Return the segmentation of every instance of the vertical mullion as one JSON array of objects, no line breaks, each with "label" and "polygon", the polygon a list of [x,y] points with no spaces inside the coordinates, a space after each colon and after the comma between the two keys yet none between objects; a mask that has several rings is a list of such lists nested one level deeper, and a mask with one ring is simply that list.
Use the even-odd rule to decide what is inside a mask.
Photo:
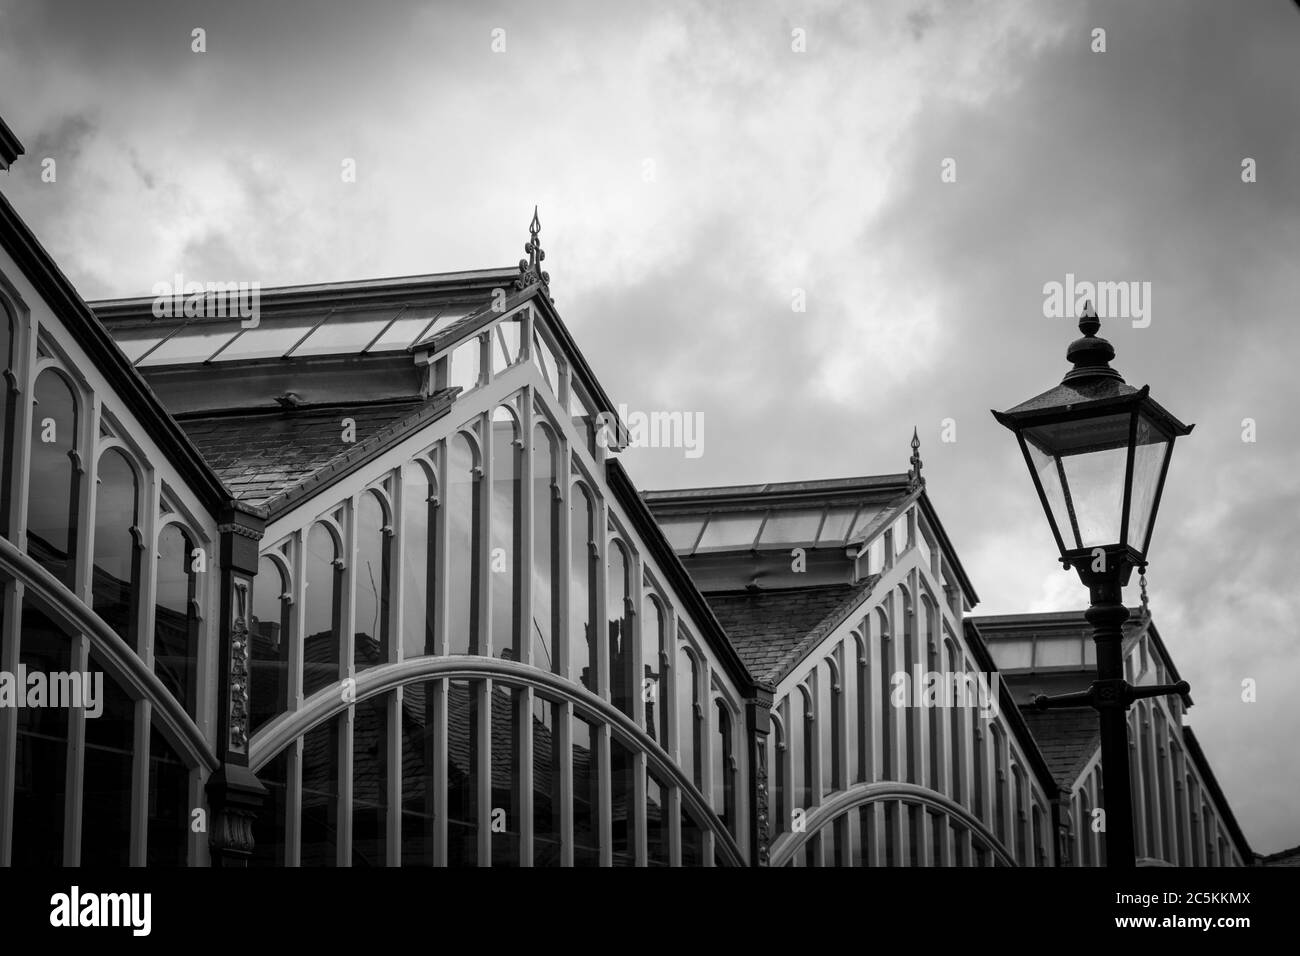
[{"label": "vertical mullion", "polygon": [[[494,506],[493,488],[495,465],[493,450],[494,442],[494,430],[493,408],[481,414],[480,475],[477,480],[479,507],[476,517],[479,536],[478,573],[479,587],[475,598],[478,603],[478,632],[472,645],[472,652],[490,658],[494,656],[492,610],[494,585],[492,567],[492,526]],[[484,336],[480,339],[486,341],[488,337]]]},{"label": "vertical mullion", "polygon": [[471,693],[476,697],[478,705],[475,710],[476,732],[475,736],[474,773],[476,787],[478,867],[489,867],[492,862],[492,758],[491,735],[492,679],[485,678],[471,683]]},{"label": "vertical mullion", "polygon": [[516,478],[518,484],[517,505],[515,519],[520,525],[519,552],[512,564],[518,569],[514,586],[516,590],[515,597],[519,611],[520,632],[515,638],[519,645],[518,659],[528,666],[539,666],[533,659],[533,619],[532,571],[534,556],[534,539],[533,490],[536,470],[534,434],[534,388],[530,385],[523,388],[519,466]]},{"label": "vertical mullion", "polygon": [[337,744],[338,775],[337,782],[337,831],[336,862],[339,867],[351,867],[352,851],[353,748],[353,736],[356,719],[356,705],[353,701],[334,719],[338,721]]},{"label": "vertical mullion", "polygon": [[573,750],[572,722],[574,718],[572,701],[565,701],[557,707],[556,732],[559,738],[560,797],[561,865],[565,867],[572,867],[574,863],[574,832],[573,813],[574,791],[572,756]]},{"label": "vertical mullion", "polygon": [[634,865],[638,867],[646,867],[648,860],[648,845],[646,821],[648,817],[647,802],[647,778],[648,762],[646,753],[640,749],[634,753],[633,764],[634,785],[633,796],[633,811],[628,826],[635,825],[632,831],[633,843]]},{"label": "vertical mullion", "polygon": [[[68,710],[64,820],[64,841],[63,854],[64,866],[74,867],[79,866],[83,807],[85,743],[85,709],[81,706],[70,706]],[[83,635],[77,635],[70,638],[70,671],[74,674],[88,674],[89,640]]]},{"label": "vertical mullion", "polygon": [[612,867],[612,786],[610,761],[611,757],[611,732],[609,724],[603,723],[598,726],[592,749],[597,753],[598,771],[598,800],[599,866],[604,867]]},{"label": "vertical mullion", "polygon": [[556,591],[559,607],[558,619],[560,633],[553,638],[556,671],[566,680],[572,676],[570,640],[573,623],[571,619],[572,524],[571,515],[572,499],[571,456],[567,439],[562,429],[555,429],[553,452],[556,456],[555,466],[556,485],[552,493],[559,498],[558,546],[552,550],[557,559],[552,573],[559,576]]},{"label": "vertical mullion", "polygon": [[[386,693],[386,715],[388,730],[385,738],[387,745],[386,775],[387,783],[386,822],[386,862],[388,866],[397,867],[401,865],[402,823],[402,720],[404,696],[403,688],[399,686],[392,692]],[[400,646],[400,630],[396,642]]]},{"label": "vertical mullion", "polygon": [[[448,801],[448,680],[436,680],[430,687],[426,684],[426,693],[432,692],[434,697],[433,710],[435,724],[434,731],[434,814],[433,827],[434,867],[446,867],[448,854],[448,828],[447,823]],[[445,614],[440,614],[440,619],[445,621]],[[446,576],[439,574],[440,581]]]},{"label": "vertical mullion", "polygon": [[301,862],[301,780],[303,736],[299,735],[287,749],[286,773],[285,862],[286,867],[299,867]]},{"label": "vertical mullion", "polygon": [[[0,708],[0,867],[11,866],[12,833],[16,768],[16,748],[17,712],[15,708]],[[16,675],[20,658],[21,608],[24,591],[22,583],[14,579],[8,579],[1,585],[4,591],[3,628],[9,639],[0,642],[0,671]]]},{"label": "vertical mullion", "polygon": [[[534,755],[532,725],[533,709],[537,693],[533,687],[525,687],[512,701],[516,707],[515,719],[518,729],[519,751],[516,756],[517,789],[516,794],[517,813],[519,818],[520,852],[519,864],[523,867],[532,867],[534,863]],[[526,638],[525,643],[531,646],[531,639]]]},{"label": "vertical mullion", "polygon": [[342,576],[342,608],[340,614],[340,674],[351,692],[347,707],[338,715],[337,748],[338,775],[337,782],[337,831],[336,862],[339,867],[350,866],[352,856],[353,734],[356,718],[355,709],[355,614],[359,542],[357,529],[359,516],[360,494],[354,494],[348,502],[344,547],[345,572]]},{"label": "vertical mullion", "polygon": [[147,861],[148,812],[150,768],[150,729],[152,714],[152,702],[145,697],[136,702],[133,731],[132,788],[129,865],[135,867],[145,866]]},{"label": "vertical mullion", "polygon": [[[457,435],[453,432],[440,445],[441,450],[436,463],[437,482],[436,491],[437,496],[434,552],[435,574],[434,615],[434,647],[436,655],[447,656],[449,648],[448,638],[449,622],[449,579],[448,566],[451,516],[446,505],[450,498],[449,490],[452,477],[450,471],[450,445]],[[443,687],[440,681],[438,687]]]}]

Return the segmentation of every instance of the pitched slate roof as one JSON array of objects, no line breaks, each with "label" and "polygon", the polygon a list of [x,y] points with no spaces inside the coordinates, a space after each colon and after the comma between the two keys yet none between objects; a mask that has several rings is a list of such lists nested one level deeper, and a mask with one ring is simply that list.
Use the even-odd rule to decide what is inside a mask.
[{"label": "pitched slate roof", "polygon": [[1043,712],[1022,707],[1021,712],[1034,740],[1043,756],[1054,780],[1063,788],[1070,789],[1087,763],[1100,747],[1099,723],[1096,713],[1090,709],[1084,710],[1065,709]]},{"label": "pitched slate roof", "polygon": [[343,441],[343,418],[354,419],[357,444],[418,410],[422,404],[418,399],[367,406],[338,406],[260,411],[181,420],[182,425],[203,456],[236,498],[255,503],[264,503],[347,454],[355,445]]},{"label": "pitched slate roof", "polygon": [[756,678],[776,683],[814,646],[849,616],[853,609],[865,601],[877,579],[873,577],[857,584],[840,584],[806,588],[717,592],[704,596],[747,668]]}]

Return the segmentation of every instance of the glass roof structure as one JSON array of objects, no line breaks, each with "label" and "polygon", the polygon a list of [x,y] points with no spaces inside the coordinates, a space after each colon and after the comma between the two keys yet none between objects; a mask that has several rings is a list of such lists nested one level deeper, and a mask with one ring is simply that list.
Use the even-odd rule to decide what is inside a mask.
[{"label": "glass roof structure", "polygon": [[656,517],[669,542],[679,555],[693,555],[717,552],[777,549],[796,547],[842,547],[870,526],[873,520],[890,507],[891,502],[876,504],[835,504],[823,506],[665,515]]},{"label": "glass roof structure", "polygon": [[317,357],[332,355],[368,355],[411,351],[418,343],[440,333],[481,309],[485,302],[476,300],[417,306],[390,306],[360,310],[332,309],[323,313],[263,317],[256,326],[245,328],[239,319],[200,317],[180,321],[162,320],[143,326],[111,328],[115,340],[136,367],[148,367]]}]

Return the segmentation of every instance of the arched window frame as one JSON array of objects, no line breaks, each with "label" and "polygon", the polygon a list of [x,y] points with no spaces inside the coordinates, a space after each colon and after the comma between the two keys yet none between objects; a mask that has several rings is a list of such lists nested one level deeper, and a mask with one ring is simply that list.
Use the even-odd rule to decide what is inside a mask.
[{"label": "arched window frame", "polygon": [[148,557],[150,552],[147,527],[149,510],[147,496],[151,476],[142,465],[138,452],[119,438],[102,438],[96,450],[93,483],[95,500],[92,505],[89,542],[90,570],[86,588],[93,608],[93,583],[94,563],[98,548],[95,536],[98,513],[99,491],[102,486],[101,469],[107,455],[112,453],[120,455],[132,473],[135,484],[135,521],[127,531],[131,535],[133,548],[132,605],[130,613],[130,630],[124,639],[138,654],[141,650],[142,623],[146,572],[149,568]]},{"label": "arched window frame", "polygon": [[[27,418],[28,451],[23,456],[25,493],[22,504],[23,547],[26,551],[31,497],[36,491],[31,486],[32,449],[39,440],[37,394],[43,377],[47,372],[63,381],[71,393],[75,420],[72,446],[68,454],[71,461],[71,490],[69,510],[68,566],[62,579],[68,589],[85,598],[85,570],[88,566],[87,551],[91,531],[86,521],[92,491],[87,480],[86,456],[93,414],[93,396],[88,386],[81,378],[70,371],[71,363],[53,356],[39,356],[34,366]],[[41,347],[53,352],[56,348],[41,336]]]},{"label": "arched window frame", "polygon": [[377,600],[381,664],[397,660],[393,648],[393,578],[396,564],[394,550],[396,535],[394,524],[396,508],[385,481],[373,483],[357,494],[351,503],[352,517],[351,525],[355,530],[352,543],[352,556],[346,577],[346,591],[352,623],[343,637],[349,646],[346,657],[353,673],[358,669],[355,656],[355,637],[361,622],[357,620],[357,610],[360,604],[360,588],[363,583],[361,576],[365,571],[360,560],[362,525],[361,519],[363,504],[367,496],[373,496],[380,508],[380,545],[381,569]]}]

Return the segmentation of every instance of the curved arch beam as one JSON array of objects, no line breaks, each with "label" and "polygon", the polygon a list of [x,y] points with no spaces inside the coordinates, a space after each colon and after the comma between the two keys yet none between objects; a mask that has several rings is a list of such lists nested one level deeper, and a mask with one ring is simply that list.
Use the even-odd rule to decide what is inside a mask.
[{"label": "curved arch beam", "polygon": [[981,838],[1004,865],[1013,866],[1017,864],[993,833],[967,809],[940,793],[915,784],[895,781],[885,781],[856,785],[846,790],[836,792],[809,812],[805,820],[806,825],[804,833],[783,833],[773,842],[770,852],[770,867],[783,866],[819,831],[838,817],[856,808],[887,800],[895,800],[926,806],[952,816]]},{"label": "curved arch beam", "polygon": [[628,716],[603,699],[553,673],[513,661],[469,655],[427,656],[370,668],[355,678],[355,699],[345,702],[338,682],[306,699],[301,709],[278,716],[261,729],[249,743],[249,767],[255,772],[305,732],[344,711],[351,704],[422,679],[495,678],[540,689],[555,698],[569,702],[612,728],[623,741],[645,753],[650,768],[679,787],[684,807],[689,806],[695,818],[715,834],[718,848],[734,867],[747,865],[734,836],[720,822],[702,794],[655,741]]},{"label": "curved arch beam", "polygon": [[133,698],[150,701],[170,740],[178,746],[189,767],[202,766],[214,772],[220,765],[215,753],[187,712],[121,637],[49,572],[5,538],[0,538],[0,570],[11,575],[42,600],[48,609],[65,627],[88,638],[92,646],[102,657],[112,676],[121,682]]}]

